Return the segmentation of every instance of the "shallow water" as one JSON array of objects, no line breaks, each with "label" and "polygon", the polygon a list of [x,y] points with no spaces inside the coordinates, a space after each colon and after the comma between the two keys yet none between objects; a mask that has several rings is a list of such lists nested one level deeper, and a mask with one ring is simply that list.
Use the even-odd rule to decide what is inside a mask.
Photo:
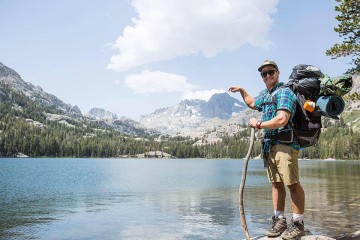
[{"label": "shallow water", "polygon": [[[158,239],[245,239],[240,223],[237,199],[243,160],[180,159],[43,159],[0,159],[0,239]],[[354,232],[360,229],[359,217],[360,213],[360,161],[312,161],[300,161],[301,173],[301,181],[306,194],[306,202],[305,225],[312,233],[333,236]],[[268,219],[272,216],[271,188],[261,161],[255,160],[249,163],[244,199],[246,218],[251,236],[262,235],[269,226]],[[291,218],[290,200],[287,196],[286,217]]]}]

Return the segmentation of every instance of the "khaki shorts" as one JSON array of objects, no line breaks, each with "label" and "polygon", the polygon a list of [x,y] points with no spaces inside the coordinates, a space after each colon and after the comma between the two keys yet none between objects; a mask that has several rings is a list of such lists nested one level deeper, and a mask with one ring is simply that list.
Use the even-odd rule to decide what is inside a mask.
[{"label": "khaki shorts", "polygon": [[299,182],[299,172],[298,161],[299,151],[290,147],[286,145],[278,144],[280,145],[275,145],[271,147],[269,163],[267,169],[268,178],[270,182],[282,182],[286,185],[291,185]]}]

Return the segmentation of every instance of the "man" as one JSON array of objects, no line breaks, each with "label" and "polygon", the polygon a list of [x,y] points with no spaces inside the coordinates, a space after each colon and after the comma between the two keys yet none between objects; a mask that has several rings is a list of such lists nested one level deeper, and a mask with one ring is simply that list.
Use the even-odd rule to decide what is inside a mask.
[{"label": "man", "polygon": [[[288,87],[280,87],[285,84],[279,81],[279,69],[277,65],[274,61],[266,60],[258,69],[266,87],[261,96],[256,100],[246,92],[244,88],[237,86],[230,87],[228,91],[235,92],[239,92],[249,108],[263,112],[261,122],[255,118],[249,119],[249,125],[254,128],[264,129],[264,137],[262,141],[262,148],[264,163],[266,167],[269,180],[272,184],[272,192],[274,215],[272,218],[272,227],[265,233],[269,237],[275,237],[280,236],[284,239],[295,239],[305,235],[303,218],[305,201],[305,195],[302,187],[299,181],[299,170],[298,165],[299,145],[292,135],[292,119],[295,113],[296,107],[296,96]],[[293,215],[291,223],[288,227],[284,213],[286,194],[285,185],[289,188],[291,196]]]}]

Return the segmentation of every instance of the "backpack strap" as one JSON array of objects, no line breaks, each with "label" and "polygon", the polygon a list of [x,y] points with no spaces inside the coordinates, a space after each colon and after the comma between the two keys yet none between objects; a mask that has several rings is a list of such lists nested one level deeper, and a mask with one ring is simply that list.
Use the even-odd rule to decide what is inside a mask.
[{"label": "backpack strap", "polygon": [[[293,130],[294,128],[292,122],[290,125],[289,121],[284,127],[284,129],[280,131],[278,130],[280,129],[276,129],[276,135],[275,139],[283,143],[288,144],[293,142]],[[277,104],[276,95],[279,90],[286,87],[290,87],[288,85],[284,84],[276,89],[275,91],[271,93],[271,103],[274,104],[275,107],[277,107]],[[284,142],[284,138],[288,140],[286,140]]]},{"label": "backpack strap", "polygon": [[304,104],[306,100],[306,99],[303,94],[299,94],[299,90],[300,91],[303,93],[305,92],[309,94],[310,93],[309,90],[302,86],[298,84],[297,84],[296,80],[293,81],[284,85],[283,87],[287,87],[293,91],[296,96],[297,100],[297,106],[302,113],[302,115],[307,119],[305,120],[310,121],[310,119],[306,110],[302,107]]},{"label": "backpack strap", "polygon": [[272,93],[271,92],[272,102],[275,106],[277,106],[276,95],[279,90],[284,87],[286,87],[284,85],[279,87]]},{"label": "backpack strap", "polygon": [[282,88],[286,88],[287,87],[291,89],[291,87],[289,85],[285,84],[284,85],[279,87],[272,93],[271,92],[272,99],[272,103],[277,107],[276,95],[278,91]]}]

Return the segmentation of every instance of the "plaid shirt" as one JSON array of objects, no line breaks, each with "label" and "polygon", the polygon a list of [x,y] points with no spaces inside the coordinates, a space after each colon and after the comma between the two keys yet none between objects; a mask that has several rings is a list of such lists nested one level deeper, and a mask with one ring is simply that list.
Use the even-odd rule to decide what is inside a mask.
[{"label": "plaid shirt", "polygon": [[[256,100],[255,105],[256,108],[263,113],[262,116],[262,121],[267,121],[275,117],[277,110],[284,110],[292,114],[291,115],[288,124],[278,129],[264,129],[263,150],[265,152],[269,152],[272,145],[279,144],[281,143],[277,140],[273,140],[279,130],[281,130],[284,128],[290,128],[292,125],[292,119],[295,113],[296,107],[296,95],[290,89],[286,87],[280,87],[285,84],[281,82],[274,87],[269,92],[267,89],[263,91],[262,95]],[[288,145],[295,149],[299,150],[300,148],[298,143],[295,141]],[[276,99],[276,103],[274,103],[274,99]],[[274,94],[275,90],[277,92]]]}]

